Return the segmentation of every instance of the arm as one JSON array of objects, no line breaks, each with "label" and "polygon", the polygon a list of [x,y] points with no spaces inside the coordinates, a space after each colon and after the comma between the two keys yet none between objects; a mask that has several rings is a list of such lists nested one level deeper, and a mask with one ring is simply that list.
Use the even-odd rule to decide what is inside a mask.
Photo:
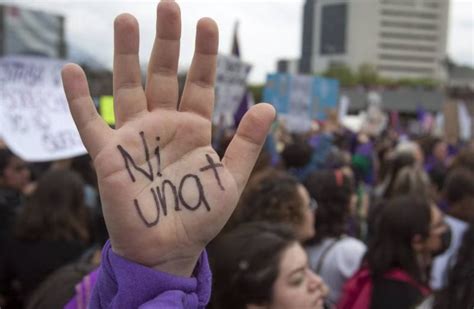
[{"label": "arm", "polygon": [[91,308],[103,308],[107,307],[120,308],[204,308],[210,297],[211,275],[205,250],[199,259],[191,278],[173,275],[143,266],[116,255],[111,249],[109,241],[104,247],[101,267],[99,271],[98,278],[91,300]]},{"label": "arm", "polygon": [[[205,18],[198,21],[194,56],[181,100],[178,105],[178,88],[177,75],[180,33],[180,13],[178,5],[172,1],[160,1],[157,12],[157,31],[153,50],[149,63],[146,88],[142,90],[138,53],[138,23],[131,15],[123,14],[115,20],[114,77],[114,99],[116,119],[116,129],[109,128],[96,112],[89,92],[85,75],[81,68],[72,64],[65,66],[62,73],[63,81],[71,112],[84,144],[93,160],[98,176],[99,188],[105,220],[110,236],[110,253],[148,269],[178,277],[191,277],[206,245],[221,229],[232,213],[254,165],[276,112],[269,104],[258,104],[250,109],[243,118],[221,162],[211,145],[211,118],[214,101],[214,86],[218,41],[217,25],[211,19]],[[121,297],[120,293],[135,293],[118,289],[113,297],[101,306],[108,306]],[[96,294],[107,288],[100,284],[105,273],[104,266],[98,278]],[[118,270],[111,258],[109,274]],[[120,287],[122,277],[116,275],[113,280]],[[147,297],[139,300],[143,304],[152,299]]]}]

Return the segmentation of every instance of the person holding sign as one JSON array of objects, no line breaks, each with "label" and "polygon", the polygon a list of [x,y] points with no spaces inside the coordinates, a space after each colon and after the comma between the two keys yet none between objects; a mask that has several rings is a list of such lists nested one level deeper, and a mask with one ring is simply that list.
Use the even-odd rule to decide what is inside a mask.
[{"label": "person holding sign", "polygon": [[142,305],[157,308],[203,308],[208,302],[210,291],[210,275],[205,247],[220,231],[233,211],[258,156],[275,115],[274,109],[269,104],[257,104],[246,113],[221,162],[211,145],[211,121],[214,99],[214,84],[218,44],[217,24],[209,18],[202,18],[197,25],[195,52],[181,100],[178,105],[178,88],[177,73],[181,22],[179,6],[170,0],[158,3],[156,37],[149,63],[146,87],[142,89],[138,52],[138,24],[135,18],[128,14],[119,15],[115,21],[114,66],[114,89],[116,129],[111,129],[97,114],[88,89],[86,77],[82,69],[73,63],[63,67],[62,78],[70,109],[84,144],[93,160],[97,173],[104,214],[110,238],[103,251],[103,261],[92,297],[91,308],[112,307],[136,308]]}]

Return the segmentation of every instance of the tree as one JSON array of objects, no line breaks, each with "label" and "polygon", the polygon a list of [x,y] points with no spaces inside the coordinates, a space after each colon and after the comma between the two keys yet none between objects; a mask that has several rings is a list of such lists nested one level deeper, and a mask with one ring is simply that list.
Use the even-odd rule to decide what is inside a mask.
[{"label": "tree", "polygon": [[333,78],[339,80],[340,84],[345,87],[349,87],[357,85],[358,81],[357,80],[357,76],[355,76],[349,67],[343,64],[333,64],[322,74],[324,77]]},{"label": "tree", "polygon": [[263,96],[264,84],[259,84],[261,85],[249,85],[248,88],[253,95],[255,102],[263,102]]},{"label": "tree", "polygon": [[365,86],[366,87],[376,85],[378,85],[379,79],[378,73],[373,65],[365,63],[367,64],[364,64],[360,65],[358,72],[358,77],[359,83]]},{"label": "tree", "polygon": [[411,78],[403,78],[398,80],[398,85],[400,86],[416,88],[420,88],[431,89],[435,88],[440,85],[439,81],[433,80],[435,79],[423,78],[417,78],[419,79]]}]

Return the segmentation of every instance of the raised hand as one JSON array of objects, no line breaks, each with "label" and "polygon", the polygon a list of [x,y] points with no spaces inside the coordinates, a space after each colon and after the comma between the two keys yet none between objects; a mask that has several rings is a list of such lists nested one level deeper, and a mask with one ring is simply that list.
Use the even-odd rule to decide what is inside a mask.
[{"label": "raised hand", "polygon": [[72,115],[85,145],[93,160],[97,173],[104,214],[114,252],[128,259],[156,269],[178,275],[190,276],[204,247],[221,229],[232,213],[253,167],[275,114],[274,109],[269,104],[259,104],[251,108],[244,117],[222,161],[211,146],[211,117],[214,101],[214,85],[218,44],[218,28],[213,20],[205,18],[198,21],[194,56],[181,100],[178,105],[178,87],[177,76],[181,26],[179,6],[173,1],[163,1],[158,4],[157,17],[157,30],[153,49],[149,63],[146,87],[142,88],[138,55],[139,37],[138,23],[132,15],[122,14],[115,20],[114,97],[117,126],[115,130],[108,127],[96,112],[88,88],[86,77],[81,68],[73,64],[66,65],[63,70],[63,82]]}]

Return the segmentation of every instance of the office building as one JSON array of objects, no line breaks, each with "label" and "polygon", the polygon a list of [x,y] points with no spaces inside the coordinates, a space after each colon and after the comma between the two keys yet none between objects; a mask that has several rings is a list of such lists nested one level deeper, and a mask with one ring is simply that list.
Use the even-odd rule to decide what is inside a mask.
[{"label": "office building", "polygon": [[299,68],[301,73],[319,73],[328,69],[331,65],[343,64],[348,66],[355,71],[363,64],[370,64],[374,66],[379,74],[384,77],[397,79],[404,78],[430,78],[440,80],[447,80],[445,68],[449,6],[449,0],[306,0],[304,8],[303,34],[301,58],[299,62]]}]

